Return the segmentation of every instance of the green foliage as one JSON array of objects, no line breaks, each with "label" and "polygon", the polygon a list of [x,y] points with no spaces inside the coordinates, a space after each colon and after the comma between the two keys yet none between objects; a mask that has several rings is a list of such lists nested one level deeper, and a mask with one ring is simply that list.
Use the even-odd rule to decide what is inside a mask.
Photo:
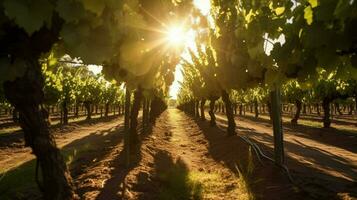
[{"label": "green foliage", "polygon": [[290,80],[282,86],[282,95],[285,101],[289,102],[290,103],[295,103],[296,100],[300,100],[300,101],[304,102],[304,98],[306,98],[307,94],[307,90],[304,90],[296,80]]},{"label": "green foliage", "polygon": [[326,71],[322,70],[319,74],[319,78],[316,84],[315,85],[314,90],[318,99],[322,100],[325,98],[332,100],[340,98],[345,100],[348,96],[347,88],[348,84],[344,81],[340,79],[336,78],[336,73],[329,73]]},{"label": "green foliage", "polygon": [[6,14],[9,18],[14,20],[19,27],[24,28],[26,32],[30,35],[37,31],[43,26],[51,26],[51,21],[54,5],[50,1],[46,0],[38,0],[34,1],[26,0],[3,0],[2,4]]},{"label": "green foliage", "polygon": [[124,95],[123,91],[117,86],[115,82],[108,82],[107,84],[103,85],[104,87],[101,92],[102,100],[101,98],[102,103],[107,104],[111,104],[116,103],[120,101],[123,101]]},{"label": "green foliage", "polygon": [[3,89],[4,88],[0,87],[0,108],[3,109],[9,109],[11,106],[11,104],[6,100]]},{"label": "green foliage", "polygon": [[54,105],[58,103],[60,101],[62,92],[63,92],[63,85],[61,84],[61,80],[62,76],[61,72],[56,72],[56,73],[52,71],[44,69],[44,74],[45,80],[44,89],[43,87],[45,98],[45,103],[48,105]]}]

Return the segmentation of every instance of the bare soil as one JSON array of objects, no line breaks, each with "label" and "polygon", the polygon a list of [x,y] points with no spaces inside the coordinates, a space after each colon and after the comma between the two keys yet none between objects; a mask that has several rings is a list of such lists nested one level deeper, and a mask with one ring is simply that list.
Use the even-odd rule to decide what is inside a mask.
[{"label": "bare soil", "polygon": [[[248,199],[253,196],[257,199],[309,199],[307,195],[289,183],[287,177],[280,170],[270,163],[266,162],[259,164],[255,158],[251,158],[254,166],[252,174],[246,174],[249,161],[249,146],[237,137],[226,137],[224,131],[218,128],[209,126],[207,122],[201,121],[196,121],[177,109],[167,109],[157,120],[151,129],[141,132],[141,143],[133,154],[139,156],[132,156],[130,165],[126,165],[125,154],[121,141],[108,147],[108,151],[92,164],[87,167],[75,176],[78,192],[83,199],[195,199]],[[238,176],[246,176],[244,184]],[[187,180],[193,178],[195,186]],[[190,196],[197,191],[196,196]],[[242,173],[238,174],[237,167]],[[83,155],[84,160],[89,160]]]},{"label": "bare soil", "polygon": [[[66,126],[55,126],[51,128],[51,132],[54,136],[58,147],[62,148],[66,145],[72,142],[104,130],[107,130],[117,126],[122,123],[122,117],[115,116],[104,119],[95,119],[76,123],[72,123]],[[31,149],[28,147],[24,147],[23,133],[20,131],[17,132],[1,136],[0,141],[0,173],[5,172],[35,158],[35,156],[31,154]]]},{"label": "bare soil", "polygon": [[[224,129],[226,122],[224,115],[218,116],[218,127],[211,127],[207,121],[197,120],[176,109],[167,109],[151,127],[146,129],[140,128],[140,135],[141,141],[131,153],[129,165],[126,159],[126,153],[123,149],[123,136],[122,119],[115,118],[91,123],[73,124],[65,128],[59,128],[53,130],[58,145],[66,151],[85,149],[70,163],[70,169],[75,182],[77,193],[84,199],[149,199],[223,199],[280,199],[354,199],[356,195],[357,166],[356,161],[356,138],[354,134],[341,133],[334,129],[323,129],[301,126],[285,126],[285,143],[287,159],[286,163],[292,173],[295,183],[291,183],[284,172],[269,161],[263,159],[261,164],[247,143],[237,136],[227,137]],[[238,125],[237,132],[252,139],[270,156],[273,148],[272,139],[272,129],[269,121],[262,119],[254,119],[250,117],[241,117],[236,119]],[[23,141],[20,133],[18,145],[11,145],[7,142],[0,143],[0,165],[3,170],[12,169],[27,161],[33,159],[29,149],[20,147]]]},{"label": "bare soil", "polygon": [[[357,134],[347,133],[334,128],[317,128],[300,125],[292,125],[289,123],[284,123],[284,143],[286,155],[286,164],[292,173],[294,179],[298,185],[318,199],[357,199]],[[238,134],[243,135],[253,140],[263,149],[266,154],[272,156],[273,148],[273,139],[272,126],[269,120],[260,118],[256,119],[252,117],[247,116],[245,117],[236,117],[237,129]],[[226,122],[224,115],[220,114],[218,117],[221,126],[225,126]]]}]

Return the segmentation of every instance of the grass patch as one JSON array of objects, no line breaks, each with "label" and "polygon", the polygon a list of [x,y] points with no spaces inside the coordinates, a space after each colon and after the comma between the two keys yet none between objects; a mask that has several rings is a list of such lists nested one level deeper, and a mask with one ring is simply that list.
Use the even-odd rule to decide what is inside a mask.
[{"label": "grass patch", "polygon": [[160,180],[163,182],[163,186],[160,192],[158,199],[163,200],[196,199],[194,200],[205,199],[210,199],[225,198],[229,199],[250,200],[255,200],[254,196],[250,189],[252,178],[243,172],[239,171],[238,175],[229,180],[224,176],[222,172],[218,171],[214,172],[192,171],[188,172],[184,172],[180,169],[171,169],[170,172],[160,176]]},{"label": "grass patch", "polygon": [[250,187],[254,183],[252,175],[253,174],[254,166],[251,149],[250,149],[248,162],[243,163],[245,167],[237,167],[237,174],[233,174],[226,171],[211,171],[207,172],[203,171],[189,171],[185,163],[180,158],[175,161],[167,154],[160,152],[155,156],[156,170],[157,176],[160,183],[160,189],[156,199],[163,200],[174,200],[191,199],[195,200],[206,199],[228,199],[251,200],[255,199]]},{"label": "grass patch", "polygon": [[239,191],[238,195],[238,199],[243,200],[254,200],[256,196],[252,193],[251,188],[252,185],[257,182],[261,180],[257,179],[253,180],[253,174],[255,167],[253,159],[253,155],[251,146],[249,146],[248,152],[247,163],[244,164],[240,163],[237,165],[235,165],[238,174],[238,178],[237,179]]},{"label": "grass patch", "polygon": [[185,164],[179,160],[171,166],[168,166],[166,170],[158,172],[158,179],[162,182],[163,188],[162,186],[160,192],[158,195],[158,200],[173,200],[190,199],[197,200],[202,199],[202,186],[200,182],[194,179],[190,176],[187,168]]}]

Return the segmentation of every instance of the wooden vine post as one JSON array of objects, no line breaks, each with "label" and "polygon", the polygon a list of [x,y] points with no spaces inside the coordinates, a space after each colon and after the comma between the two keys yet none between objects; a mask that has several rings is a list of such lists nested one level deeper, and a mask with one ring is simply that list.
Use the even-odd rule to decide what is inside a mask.
[{"label": "wooden vine post", "polygon": [[280,89],[279,87],[275,85],[273,90],[270,92],[271,102],[271,107],[273,128],[274,144],[274,158],[276,165],[280,165],[284,164],[284,154],[283,133],[282,125],[281,112],[281,96]]},{"label": "wooden vine post", "polygon": [[126,164],[128,168],[130,164],[130,145],[129,147],[130,141],[129,142],[130,138],[129,132],[130,133],[129,129],[130,119],[130,99],[131,94],[129,89],[126,85],[125,94],[125,98],[124,117],[124,148],[126,160]]}]

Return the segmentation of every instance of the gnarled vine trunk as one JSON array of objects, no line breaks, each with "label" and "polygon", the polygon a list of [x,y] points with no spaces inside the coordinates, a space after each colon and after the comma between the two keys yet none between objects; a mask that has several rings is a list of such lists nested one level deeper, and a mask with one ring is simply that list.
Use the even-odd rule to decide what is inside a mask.
[{"label": "gnarled vine trunk", "polygon": [[303,107],[302,112],[304,114],[308,113],[306,111],[306,104],[304,102],[302,109]]},{"label": "gnarled vine trunk", "polygon": [[14,108],[12,114],[12,118],[14,123],[18,123],[19,121],[19,113],[18,109]]},{"label": "gnarled vine trunk", "polygon": [[300,100],[296,100],[295,102],[296,108],[296,112],[293,119],[291,121],[292,124],[296,124],[298,123],[298,119],[299,119],[302,106],[302,102]]},{"label": "gnarled vine trunk", "polygon": [[105,106],[105,111],[104,116],[107,117],[108,117],[109,111],[109,103],[106,103]]},{"label": "gnarled vine trunk", "polygon": [[76,103],[75,106],[75,117],[77,118],[79,115],[79,103]]},{"label": "gnarled vine trunk", "polygon": [[42,190],[44,199],[59,200],[66,200],[73,199],[75,196],[72,180],[69,171],[59,150],[56,145],[54,138],[50,133],[48,123],[45,116],[48,111],[44,112],[42,106],[44,98],[44,94],[42,90],[43,86],[43,79],[40,66],[36,60],[31,60],[27,62],[29,67],[24,76],[11,81],[7,81],[3,84],[5,95],[9,102],[17,108],[19,112],[19,123],[25,134],[25,145],[31,147],[32,150],[38,161],[42,176],[43,181],[41,189]]},{"label": "gnarled vine trunk", "polygon": [[148,98],[144,98],[143,101],[143,109],[142,124],[145,129],[148,126],[149,122],[149,100]]},{"label": "gnarled vine trunk", "polygon": [[62,103],[63,118],[62,121],[63,124],[66,125],[68,124],[68,106],[67,108],[68,103],[66,102],[69,101],[65,98]]},{"label": "gnarled vine trunk", "polygon": [[[339,103],[335,103],[335,109],[339,115],[343,115],[342,110],[341,112],[340,104]],[[335,111],[335,113],[336,113],[336,112]]]},{"label": "gnarled vine trunk", "polygon": [[226,108],[226,114],[228,122],[227,132],[228,136],[236,135],[235,134],[235,130],[236,126],[234,118],[232,106],[231,102],[229,98],[229,94],[224,90],[222,90],[222,100],[224,101]]},{"label": "gnarled vine trunk", "polygon": [[254,104],[255,118],[258,118],[259,116],[258,105],[258,101],[256,100],[255,99]]},{"label": "gnarled vine trunk", "polygon": [[243,108],[243,104],[240,104],[239,107],[239,115],[242,116]]},{"label": "gnarled vine trunk", "polygon": [[323,100],[323,104],[322,104],[324,112],[323,121],[323,125],[325,128],[329,128],[331,123],[330,116],[330,104],[331,100],[328,98],[324,98]]},{"label": "gnarled vine trunk", "polygon": [[272,119],[272,115],[271,102],[269,101],[268,100],[267,105],[268,112],[270,119],[271,121]]},{"label": "gnarled vine trunk", "polygon": [[353,104],[350,104],[349,107],[348,115],[352,115],[354,109]]},{"label": "gnarled vine trunk", "polygon": [[137,131],[138,121],[138,116],[141,105],[142,97],[143,99],[142,90],[140,86],[139,86],[137,90],[134,93],[134,98],[130,116],[130,123],[129,134],[129,138],[130,146],[132,147],[137,144],[139,140]]},{"label": "gnarled vine trunk", "polygon": [[196,118],[200,118],[199,107],[200,107],[199,102],[199,100],[195,100],[194,102],[195,108],[195,116]]},{"label": "gnarled vine trunk", "polygon": [[322,114],[320,112],[320,108],[319,103],[316,103],[316,107],[317,113],[318,115]]},{"label": "gnarled vine trunk", "polygon": [[210,98],[210,102],[209,106],[210,108],[209,112],[210,118],[210,125],[212,126],[216,126],[216,118],[214,112],[215,108],[215,104],[216,98],[212,97],[214,98]]},{"label": "gnarled vine trunk", "polygon": [[201,116],[201,120],[205,120],[204,106],[205,106],[206,99],[203,98],[201,101],[200,106]]},{"label": "gnarled vine trunk", "polygon": [[89,101],[85,101],[84,104],[85,110],[86,108],[87,115],[86,119],[89,120],[91,119],[92,111],[91,107],[91,103]]}]

